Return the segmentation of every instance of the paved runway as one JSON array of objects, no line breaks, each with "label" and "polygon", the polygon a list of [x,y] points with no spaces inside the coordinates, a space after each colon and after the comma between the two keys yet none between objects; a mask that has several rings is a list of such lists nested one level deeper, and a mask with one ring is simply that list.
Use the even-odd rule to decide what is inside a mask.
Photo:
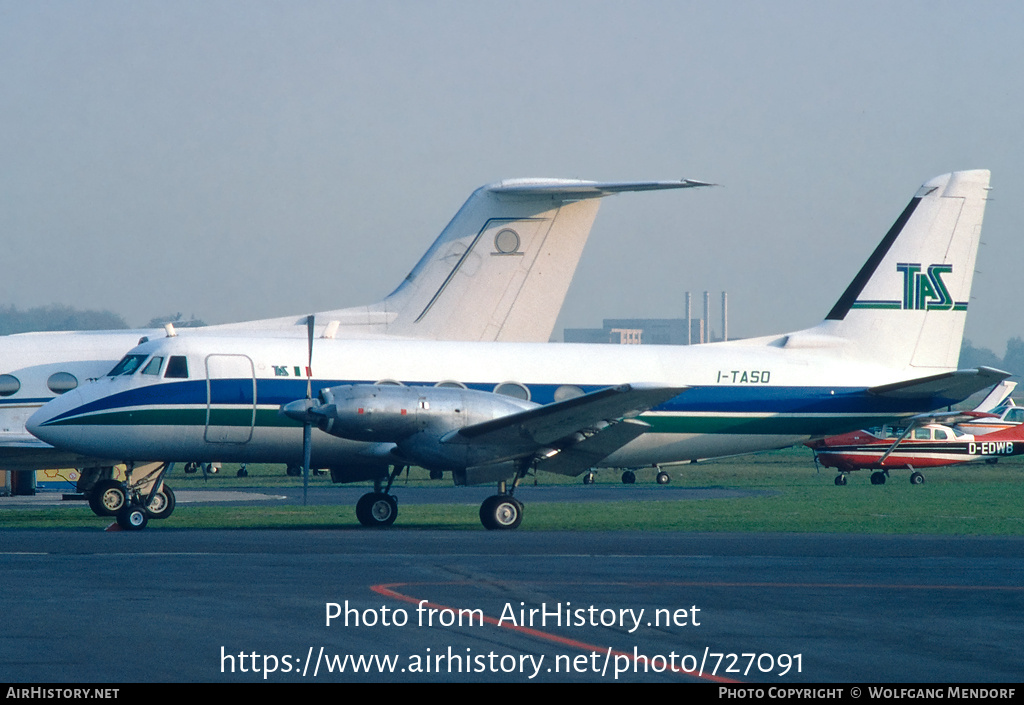
[{"label": "paved runway", "polygon": [[[239,682],[462,681],[687,682],[725,678],[746,682],[1019,682],[1024,653],[1024,539],[810,535],[425,531],[395,527],[388,530],[95,532],[91,531],[6,531],[0,534],[0,568],[4,625],[0,633],[0,673],[10,682]],[[671,669],[700,667],[695,676]],[[327,611],[339,613],[328,626]]]}]

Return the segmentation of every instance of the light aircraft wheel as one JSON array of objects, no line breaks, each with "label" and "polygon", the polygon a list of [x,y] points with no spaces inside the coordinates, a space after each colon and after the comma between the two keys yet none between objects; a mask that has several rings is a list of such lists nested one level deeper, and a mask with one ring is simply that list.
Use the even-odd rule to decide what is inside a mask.
[{"label": "light aircraft wheel", "polygon": [[176,499],[173,491],[168,485],[164,484],[161,489],[151,495],[145,509],[151,519],[165,519],[171,515],[176,505]]},{"label": "light aircraft wheel", "polygon": [[656,477],[656,482],[662,485],[669,484],[671,480],[670,476],[667,472],[659,471]]},{"label": "light aircraft wheel", "polygon": [[913,472],[910,477],[910,483],[913,485],[919,485],[924,483],[924,476],[919,472]]},{"label": "light aircraft wheel", "polygon": [[286,468],[286,475],[290,477],[297,477],[302,475],[302,470],[300,466],[287,465]]},{"label": "light aircraft wheel", "polygon": [[362,496],[357,503],[356,508],[357,518],[362,525],[371,528],[389,526],[393,524],[397,516],[398,508],[396,499],[391,495],[381,492],[371,492]]},{"label": "light aircraft wheel", "polygon": [[622,484],[634,484],[636,480],[636,477],[634,472],[630,470],[625,470],[622,475]]},{"label": "light aircraft wheel", "polygon": [[886,478],[885,474],[881,471],[877,471],[872,474],[870,479],[872,485],[880,485],[885,484]]},{"label": "light aircraft wheel", "polygon": [[846,474],[838,474],[835,479],[835,486],[845,486],[847,483],[847,478]]},{"label": "light aircraft wheel", "polygon": [[148,518],[146,509],[138,505],[132,504],[126,506],[118,513],[116,521],[121,528],[128,530],[142,530],[148,524]]},{"label": "light aircraft wheel", "polygon": [[193,474],[197,472],[200,464],[197,462],[189,462],[184,465],[184,472],[187,474]]},{"label": "light aircraft wheel", "polygon": [[587,472],[583,477],[583,484],[587,485],[595,483],[595,476],[593,472]]},{"label": "light aircraft wheel", "polygon": [[98,481],[89,496],[89,506],[97,516],[116,516],[125,505],[127,501],[126,492],[121,482],[111,479]]},{"label": "light aircraft wheel", "polygon": [[486,499],[482,504],[480,510],[481,523],[487,530],[509,530],[517,528],[521,524],[523,513],[523,504],[509,495],[495,495]]}]

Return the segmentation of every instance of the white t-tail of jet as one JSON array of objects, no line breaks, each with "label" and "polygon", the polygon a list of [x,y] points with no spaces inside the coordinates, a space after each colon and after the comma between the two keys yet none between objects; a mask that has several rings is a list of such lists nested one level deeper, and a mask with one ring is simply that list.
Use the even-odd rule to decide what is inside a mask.
[{"label": "white t-tail of jet", "polygon": [[28,429],[48,442],[83,453],[137,462],[184,459],[294,463],[330,468],[335,482],[372,479],[379,485],[356,506],[360,522],[370,526],[392,523],[398,506],[389,489],[398,472],[409,464],[452,475],[457,485],[498,481],[499,493],[483,503],[480,517],[487,528],[514,528],[522,518],[522,504],[511,496],[516,484],[534,469],[579,476],[593,467],[658,467],[700,459],[783,447],[955,404],[1008,375],[992,369],[956,370],[988,183],[987,170],[943,175],[925,183],[821,325],[791,334],[694,346],[628,346],[407,340],[340,340],[314,336],[312,323],[306,341],[269,336],[194,336],[153,340],[134,349],[110,376],[54,400],[31,418]]}]

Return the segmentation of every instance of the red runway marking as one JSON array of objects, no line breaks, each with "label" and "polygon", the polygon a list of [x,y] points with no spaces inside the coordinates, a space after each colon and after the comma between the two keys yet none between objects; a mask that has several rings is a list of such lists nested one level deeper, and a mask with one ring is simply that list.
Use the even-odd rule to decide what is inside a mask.
[{"label": "red runway marking", "polygon": [[[493,617],[483,615],[484,621],[495,626],[516,631],[540,639],[588,652],[607,653],[616,656],[624,656],[632,661],[638,661],[637,657],[632,654],[594,645],[531,628],[522,626],[503,624]],[[422,600],[397,592],[391,588],[418,585],[472,585],[472,582],[445,582],[441,583],[392,583],[369,586],[371,590],[381,595],[419,606]],[[709,674],[703,674],[686,671],[681,668],[667,665],[665,669],[679,674],[721,683],[736,683],[741,682]],[[450,610],[457,613],[458,609],[427,601],[423,602],[424,606],[439,610]]]}]

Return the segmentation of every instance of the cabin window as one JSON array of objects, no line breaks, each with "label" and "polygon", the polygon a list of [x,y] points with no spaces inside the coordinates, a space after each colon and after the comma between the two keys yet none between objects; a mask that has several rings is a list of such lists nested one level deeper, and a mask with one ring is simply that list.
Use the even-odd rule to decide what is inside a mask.
[{"label": "cabin window", "polygon": [[58,372],[51,375],[47,381],[47,387],[56,394],[61,394],[74,389],[78,386],[78,379],[70,373],[66,372]]},{"label": "cabin window", "polygon": [[914,439],[919,440],[930,440],[931,436],[930,430],[926,428],[921,428],[919,429],[915,429],[914,434]]},{"label": "cabin window", "polygon": [[495,386],[493,390],[494,393],[529,401],[531,396],[528,388],[521,384],[516,382],[505,382]]},{"label": "cabin window", "polygon": [[948,435],[946,431],[941,429],[935,429],[934,434],[934,440],[948,440]]},{"label": "cabin window", "polygon": [[16,394],[20,389],[20,381],[14,376],[8,374],[0,375],[0,397],[10,396]]},{"label": "cabin window", "polygon": [[1015,423],[1019,423],[1024,422],[1024,408],[1015,408],[1009,410],[1006,414],[1005,421]]},{"label": "cabin window", "polygon": [[147,375],[159,375],[164,358],[159,356],[154,356],[145,366],[142,370],[142,374]]},{"label": "cabin window", "polygon": [[129,354],[124,357],[106,376],[114,377],[124,375],[129,375],[133,374],[148,356],[143,354]]},{"label": "cabin window", "polygon": [[188,378],[188,373],[187,358],[184,356],[171,356],[168,361],[164,377],[167,378]]}]

